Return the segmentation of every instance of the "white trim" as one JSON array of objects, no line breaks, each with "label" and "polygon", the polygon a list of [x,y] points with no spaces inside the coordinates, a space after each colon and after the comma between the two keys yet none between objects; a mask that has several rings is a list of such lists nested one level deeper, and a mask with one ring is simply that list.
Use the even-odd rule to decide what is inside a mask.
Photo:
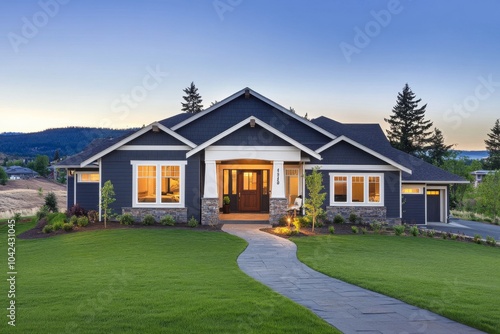
[{"label": "white trim", "polygon": [[320,153],[342,141],[344,141],[356,147],[393,166],[400,170],[404,171],[412,175],[412,170],[400,164],[399,164],[383,155],[357,142],[343,135],[338,137],[325,145],[317,149],[315,152]]},{"label": "white trim", "polygon": [[216,109],[230,102],[245,93],[247,89],[251,95],[268,104],[280,111],[304,124],[317,131],[329,138],[334,139],[336,138],[336,136],[311,122],[296,114],[287,109],[282,106],[247,87],[246,87],[241,90],[235,93],[218,103],[206,109],[183,121],[172,127],[172,130],[176,131],[178,129],[207,114]]},{"label": "white trim", "polygon": [[100,159],[98,160],[99,166],[99,201],[98,205],[99,221],[101,221],[102,217],[101,202],[102,204],[102,167],[103,167],[102,163],[102,159]]},{"label": "white trim", "polygon": [[[99,170],[97,171],[82,171],[78,172],[78,176],[77,181],[79,183],[100,183],[100,174]],[[85,174],[99,174],[99,181],[82,181],[81,176]],[[76,172],[75,173],[76,175]]]},{"label": "white trim", "polygon": [[152,130],[153,126],[156,126],[163,131],[178,140],[193,148],[197,145],[168,128],[157,122],[155,122],[141,129],[127,137],[115,144],[87,159],[80,164],[80,167],[83,167],[115,150],[129,142],[148,132]]},{"label": "white trim", "polygon": [[[358,206],[377,207],[384,206],[385,197],[384,182],[384,173],[329,173],[330,206]],[[334,177],[336,176],[347,177],[347,202],[334,202]],[[364,196],[365,202],[352,202],[352,176],[364,176]],[[379,177],[380,183],[380,202],[369,202],[369,177]]]},{"label": "white trim", "polygon": [[293,161],[297,162],[301,160],[301,152],[298,148],[290,146],[260,146],[256,147],[250,146],[210,146],[205,149],[205,160],[209,160],[224,161],[245,159],[265,161],[283,160],[284,161]]},{"label": "white trim", "polygon": [[[401,187],[401,194],[404,195],[420,195],[424,194],[424,188],[425,186],[421,184],[402,184]],[[419,192],[417,193],[404,193],[403,190],[406,189],[412,189],[410,188],[414,188],[419,190]]]},{"label": "white trim", "polygon": [[399,183],[400,191],[399,195],[400,207],[400,212],[399,217],[402,221],[403,208],[403,204],[402,189],[402,173],[403,172],[399,171]]},{"label": "white trim", "polygon": [[[249,124],[251,119],[255,119],[255,124],[257,124],[265,129],[270,132],[294,146],[310,155],[320,160],[322,159],[321,155],[310,149],[279,131],[266,123],[253,116],[250,116],[224,131],[216,136],[205,142],[199,145],[195,148],[187,153],[186,156],[188,158],[193,155],[208,147],[214,143],[239,129],[244,126]],[[253,149],[260,147],[261,146],[249,146]],[[237,146],[240,148],[242,146]]]},{"label": "white trim", "polygon": [[[186,181],[185,172],[185,168],[187,164],[187,161],[174,161],[164,160],[160,161],[156,160],[155,161],[149,160],[133,160],[129,162],[132,164],[132,208],[184,208],[185,206],[185,185]],[[180,166],[180,174],[179,203],[161,203],[161,196],[157,196],[156,203],[142,203],[138,202],[137,189],[137,170],[138,166],[156,166],[156,190],[161,194],[161,166]]]},{"label": "white trim", "polygon": [[73,201],[73,205],[77,204],[76,203],[76,196],[77,192],[76,188],[77,184],[77,172],[75,171],[73,175],[74,181],[74,188]]},{"label": "white trim", "polygon": [[[287,178],[290,177],[297,177],[297,196],[302,195],[301,192],[301,176],[300,171],[301,173],[300,166],[298,165],[293,166],[285,165],[284,166],[284,171],[285,191],[285,197],[288,201],[288,205],[292,205],[293,203],[294,202],[290,201],[289,192],[287,195]],[[288,170],[292,170],[297,172],[297,174],[295,175],[287,175],[287,171],[290,171]],[[289,191],[290,193],[290,189],[288,189]]]},{"label": "white trim", "polygon": [[305,170],[311,170],[316,167],[320,167],[323,170],[329,170],[350,171],[400,171],[399,169],[393,166],[389,165],[349,165],[327,164],[322,165],[320,164],[305,164]]},{"label": "white trim", "polygon": [[191,147],[187,145],[124,145],[120,147],[115,150],[132,151],[140,151],[144,150],[153,151],[180,151],[184,150],[187,151],[191,149]]},{"label": "white trim", "polygon": [[472,182],[468,181],[429,181],[411,180],[403,180],[402,183],[405,184],[419,183],[424,184],[468,184]]}]

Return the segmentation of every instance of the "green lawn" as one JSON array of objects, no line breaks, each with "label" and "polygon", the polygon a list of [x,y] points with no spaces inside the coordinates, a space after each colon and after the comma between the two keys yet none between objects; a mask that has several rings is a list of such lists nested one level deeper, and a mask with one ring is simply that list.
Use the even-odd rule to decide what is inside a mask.
[{"label": "green lawn", "polygon": [[[30,240],[17,240],[17,283],[16,300],[17,312],[16,331],[20,333],[195,333],[226,333],[245,332],[268,333],[338,333],[335,329],[305,308],[290,301],[250,278],[239,270],[235,259],[246,246],[245,241],[224,233],[189,230],[142,229],[124,229],[67,234],[46,239]],[[0,333],[10,332],[6,317],[7,297],[7,284],[2,284],[1,298],[3,310]],[[0,246],[1,266],[6,274],[6,225],[0,227],[1,242]],[[33,224],[22,224],[17,228],[24,231]]]},{"label": "green lawn", "polygon": [[291,239],[298,245],[298,258],[311,267],[328,275],[380,293],[388,295],[420,307],[425,308],[457,321],[491,333],[500,333],[500,248],[496,248],[448,240],[372,235],[341,235],[337,236],[322,236]]}]

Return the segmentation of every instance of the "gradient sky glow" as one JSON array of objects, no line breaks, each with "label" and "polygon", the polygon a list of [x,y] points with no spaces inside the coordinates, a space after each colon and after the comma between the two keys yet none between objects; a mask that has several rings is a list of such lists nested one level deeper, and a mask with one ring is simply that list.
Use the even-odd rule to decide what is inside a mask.
[{"label": "gradient sky glow", "polygon": [[[500,113],[500,2],[494,0],[472,1],[393,0],[387,1],[308,1],[212,0],[102,1],[64,0],[15,1],[0,1],[0,131],[34,132],[51,127],[84,126],[137,127],[179,113],[184,88],[194,81],[203,97],[205,107],[247,86],[280,104],[312,117],[324,115],[342,122],[375,122],[385,127],[384,117],[388,117],[405,82],[427,106],[427,118],[443,131],[447,144],[457,144],[457,149],[484,149],[484,140]],[[347,45],[358,49],[347,58],[341,46]],[[163,73],[155,80],[148,74],[156,69]],[[135,94],[136,98],[126,103],[123,96]]]}]

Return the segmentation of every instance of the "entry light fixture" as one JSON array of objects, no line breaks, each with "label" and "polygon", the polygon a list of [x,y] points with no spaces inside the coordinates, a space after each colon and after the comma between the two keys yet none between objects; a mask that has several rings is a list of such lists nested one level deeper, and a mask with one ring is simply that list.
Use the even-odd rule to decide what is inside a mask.
[{"label": "entry light fixture", "polygon": [[255,127],[255,122],[256,124],[255,119],[251,118],[253,119],[250,119],[250,127],[253,128]]}]

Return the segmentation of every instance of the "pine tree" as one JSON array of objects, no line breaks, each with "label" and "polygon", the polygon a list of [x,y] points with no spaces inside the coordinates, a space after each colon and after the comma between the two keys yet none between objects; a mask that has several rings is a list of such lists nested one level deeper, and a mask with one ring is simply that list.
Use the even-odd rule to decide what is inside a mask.
[{"label": "pine tree", "polygon": [[181,102],[182,106],[182,111],[189,113],[197,113],[201,111],[203,107],[202,103],[202,99],[194,83],[192,81],[191,85],[183,90],[187,95],[182,97],[185,101],[186,102]]},{"label": "pine tree", "polygon": [[412,91],[406,83],[402,92],[398,93],[396,105],[393,108],[393,113],[388,120],[386,117],[384,120],[389,123],[390,127],[387,131],[388,138],[392,146],[402,151],[419,157],[423,156],[427,148],[431,138],[433,123],[429,120],[425,120],[425,114],[427,103],[420,107],[418,105],[422,99],[415,99],[416,95]]},{"label": "pine tree", "polygon": [[57,149],[54,154],[53,161],[57,161],[55,162],[59,161],[60,157],[59,149]]},{"label": "pine tree", "polygon": [[437,166],[443,165],[444,159],[450,156],[450,150],[454,145],[445,145],[444,140],[442,133],[438,128],[434,128],[434,132],[430,140],[430,144],[427,151],[426,158],[427,161]]},{"label": "pine tree", "polygon": [[486,148],[489,154],[486,164],[488,168],[493,170],[500,169],[500,119],[497,119],[490,133],[487,134],[489,139],[485,140]]}]

